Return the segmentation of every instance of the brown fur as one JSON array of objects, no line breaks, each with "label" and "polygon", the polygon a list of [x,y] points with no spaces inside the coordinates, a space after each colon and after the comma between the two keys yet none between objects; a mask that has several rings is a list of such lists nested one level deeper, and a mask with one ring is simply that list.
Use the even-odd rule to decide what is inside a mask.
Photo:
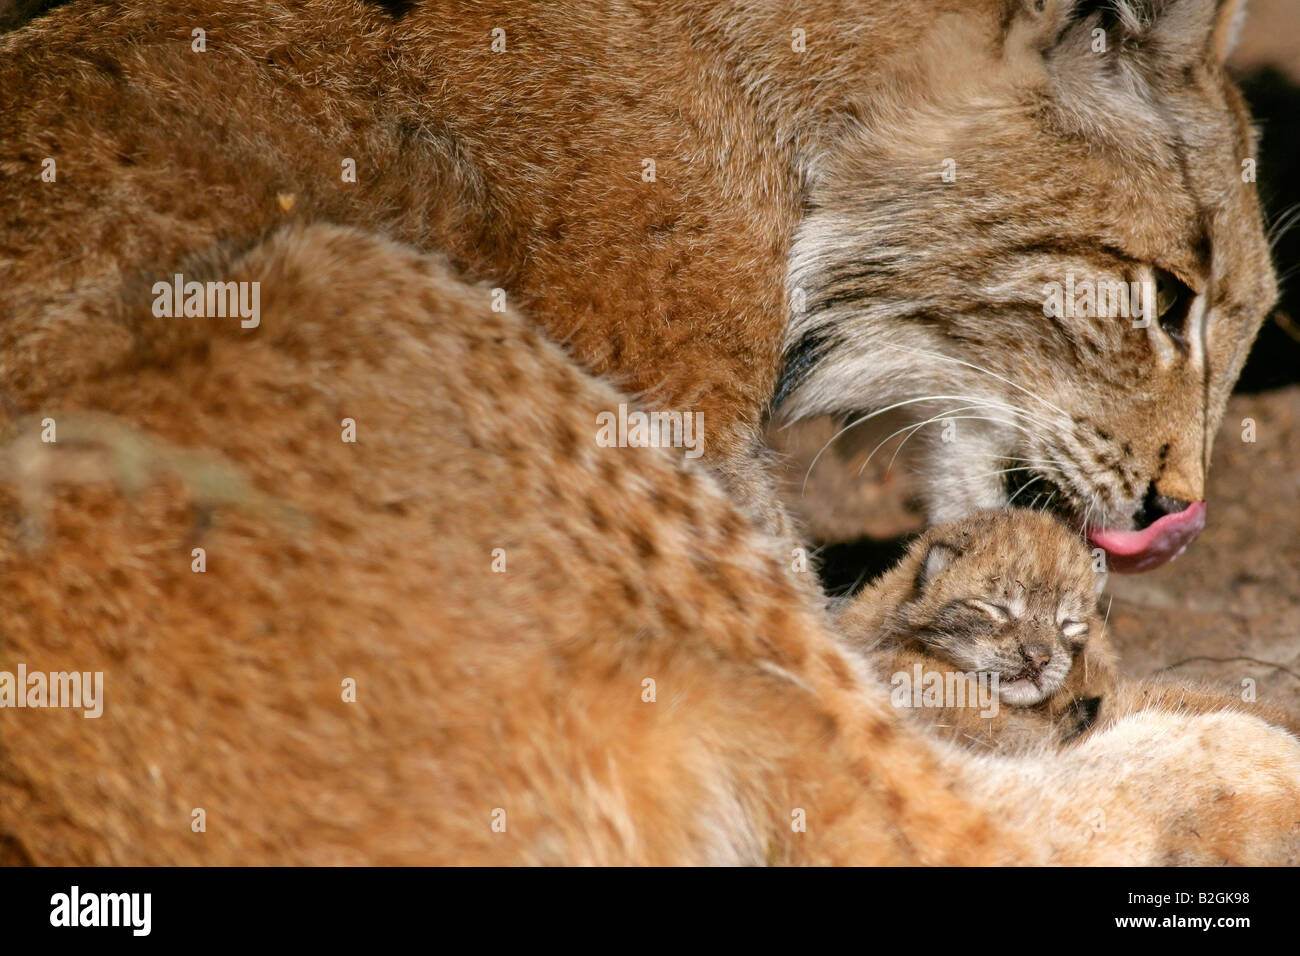
[{"label": "brown fur", "polygon": [[[69,486],[58,480],[63,449],[34,451],[21,435],[12,453],[51,454],[53,516],[45,545],[33,555],[10,540],[0,571],[10,612],[4,659],[107,672],[108,704],[99,722],[61,711],[1,711],[0,832],[15,835],[33,862],[712,862],[827,859],[971,861],[1006,852],[979,811],[939,792],[922,808],[899,798],[888,717],[866,703],[823,628],[748,526],[709,482],[655,450],[594,448],[594,414],[622,397],[592,382],[512,315],[491,314],[481,289],[458,284],[442,264],[357,233],[320,227],[276,239],[229,274],[265,282],[263,335],[243,340],[210,328],[206,346],[161,369],[110,376],[66,392],[56,419],[72,423],[89,407],[138,424],[162,442],[217,449],[306,519],[282,525],[232,505],[204,518],[186,475],[155,475],[134,499],[114,492],[111,479]],[[812,839],[796,840],[787,820],[797,806],[815,819]],[[942,777],[936,758],[917,746],[904,765]],[[358,420],[358,444],[339,442],[338,419]],[[208,572],[190,571],[191,547],[207,548]],[[192,808],[208,811],[207,833],[190,832]],[[356,679],[358,703],[343,703],[341,681]],[[491,573],[494,547],[505,548],[507,572]],[[506,834],[490,829],[494,808],[507,810]],[[642,702],[644,678],[658,682],[657,703]]]},{"label": "brown fur", "polygon": [[[148,3],[84,3],[65,8],[0,41],[0,89],[26,89],[0,116],[0,140],[6,143],[0,284],[10,287],[0,342],[0,381],[24,409],[50,390],[133,358],[142,339],[156,360],[166,360],[184,336],[171,327],[123,328],[122,313],[147,295],[154,275],[201,271],[211,258],[244,249],[284,221],[346,221],[447,255],[460,274],[498,287],[588,366],[659,406],[705,413],[708,457],[741,484],[767,484],[753,464],[759,421],[778,374],[786,251],[800,203],[789,148],[709,56],[690,52],[686,13],[619,1],[597,13],[580,6],[480,2],[426,6],[397,21],[362,0],[334,0],[276,7],[279,19],[250,18],[245,3],[192,0],[159,11]],[[40,160],[50,155],[59,163],[59,183],[42,189]],[[358,183],[340,181],[344,156],[357,160]],[[191,52],[190,30],[207,30],[207,53]],[[506,30],[507,53],[493,54],[491,30]],[[657,161],[657,181],[642,181],[642,158]],[[723,138],[731,144],[727,156],[710,157]],[[286,213],[278,197],[295,198]]]},{"label": "brown fur", "polygon": [[1234,712],[1252,715],[1266,722],[1285,729],[1293,736],[1300,740],[1300,719],[1295,710],[1260,700],[1247,700],[1216,685],[1156,679],[1121,680],[1117,686],[1112,705],[1104,708],[1096,729],[1112,726],[1121,719],[1132,714],[1156,710],[1188,715]]},{"label": "brown fur", "polygon": [[[848,11],[828,0],[803,5],[797,17],[777,3],[609,4],[420,3],[399,19],[361,0],[266,5],[265,19],[228,0],[187,0],[159,16],[153,5],[128,1],[69,5],[0,40],[0,89],[23,89],[0,117],[4,193],[0,282],[12,289],[0,341],[0,382],[24,410],[49,389],[132,359],[141,340],[163,361],[179,337],[171,327],[123,327],[122,315],[157,278],[248,247],[285,220],[351,223],[447,256],[461,276],[498,287],[586,366],[653,406],[705,414],[705,456],[739,500],[776,530],[787,525],[758,457],[760,428],[775,394],[785,416],[858,410],[927,394],[969,393],[1001,404],[1019,428],[970,423],[929,472],[931,518],[945,520],[1008,500],[1001,484],[955,483],[1011,453],[1036,460],[1037,490],[1056,488],[1058,506],[1122,529],[1140,520],[1147,491],[1179,501],[1203,498],[1208,437],[1275,290],[1253,187],[1238,176],[1253,147],[1245,109],[1220,66],[1211,0],[1182,0],[1178,15],[1111,37],[1117,52],[1139,47],[1145,99],[1112,88],[1119,66],[1074,52],[1091,21],[1072,24],[1069,3],[933,2],[925,11],[882,0]],[[1189,354],[1119,323],[1075,322],[1054,330],[1041,314],[1041,285],[1065,274],[1135,278],[1153,264],[1177,273],[1213,307]],[[786,273],[807,297],[807,311],[790,318]],[[962,163],[951,189],[936,180],[948,154]],[[59,185],[39,182],[43,157],[59,161]],[[340,181],[342,158],[356,159],[359,182]],[[190,31],[206,29],[208,51],[192,53]],[[790,49],[796,26],[812,37],[803,54]],[[506,52],[492,52],[492,29],[505,30]],[[1016,381],[1037,400],[968,366]],[[809,340],[821,371],[804,374]],[[928,416],[958,403],[908,406]],[[644,159],[656,161],[656,181],[642,180]]]},{"label": "brown fur", "polygon": [[[63,710],[0,710],[0,832],[32,863],[643,862],[1144,862],[1175,851],[1188,860],[1254,862],[1294,859],[1300,814],[1300,744],[1247,717],[1216,715],[1173,723],[1156,713],[1092,739],[1073,764],[976,762],[918,736],[887,710],[781,568],[765,556],[771,547],[705,474],[656,449],[600,449],[588,440],[596,412],[624,398],[586,376],[513,315],[491,313],[482,289],[460,284],[439,261],[347,229],[316,227],[281,234],[226,269],[267,289],[259,335],[241,336],[219,320],[194,324],[204,343],[163,368],[114,373],[69,389],[52,415],[75,432],[90,408],[145,429],[155,453],[134,461],[135,494],[113,479],[116,456],[134,446],[106,428],[63,447],[39,444],[33,422],[18,427],[8,453],[11,472],[37,476],[50,516],[42,543],[9,538],[0,562],[6,617],[4,656],[34,668],[106,671],[106,712],[97,721]],[[172,447],[217,451],[278,500],[274,514],[213,494]],[[1101,804],[1113,814],[1110,830],[1048,845],[1032,837],[1046,825],[1075,833],[1081,807]],[[104,455],[100,478],[64,479],[61,458],[84,450]],[[1237,797],[1232,821],[1218,820],[1214,796],[1229,775]],[[1194,754],[1210,763],[1189,782],[1175,776]],[[339,442],[341,417],[358,421],[359,442]],[[207,549],[208,571],[190,571],[194,546]],[[495,547],[506,549],[507,571],[490,571]],[[191,831],[193,809],[207,811],[207,832]],[[357,703],[342,700],[343,679],[356,680]],[[505,810],[506,831],[491,828],[495,810]],[[656,681],[655,701],[643,700],[645,678]]]},{"label": "brown fur", "polygon": [[[875,698],[784,561],[783,524],[754,455],[755,433],[780,376],[787,256],[811,175],[886,90],[908,90],[914,65],[944,62],[929,33],[935,18],[995,51],[1004,3],[941,3],[921,18],[906,4],[873,6],[864,43],[829,0],[806,8],[815,39],[805,60],[790,58],[788,15],[775,4],[612,5],[424,4],[400,20],[358,0],[248,6],[223,0],[156,5],[76,2],[0,39],[0,118],[0,385],[12,440],[6,452],[8,534],[0,554],[0,654],[39,670],[104,670],[108,697],[98,721],[60,710],[0,710],[0,834],[8,855],[38,863],[613,862],[1020,862],[1289,861],[1300,855],[1300,744],[1249,716],[1138,714],[1062,756],[1021,763],[976,758],[916,735]],[[594,416],[629,398],[705,413],[710,473],[656,449],[602,449],[591,440]],[[262,326],[248,334],[230,320],[159,319],[150,312],[151,283],[179,271],[190,277],[262,281]],[[1076,830],[1078,808],[1099,800],[1115,812],[1105,834]],[[43,417],[61,423],[63,446],[38,441]],[[359,183],[340,181],[341,158],[356,158]],[[505,27],[509,54],[489,51],[494,26]],[[1045,822],[1072,835],[1046,844],[1036,837]],[[489,288],[500,285],[512,309],[491,311]],[[359,442],[339,441],[341,419],[356,419]],[[40,182],[42,158],[58,160],[58,182]],[[207,30],[208,53],[191,52],[192,28]],[[207,549],[207,572],[190,571],[193,548]],[[1238,794],[1229,815],[1215,799],[1229,784]],[[645,157],[657,159],[657,182],[640,180]],[[191,830],[193,809],[207,811],[206,832]]]}]

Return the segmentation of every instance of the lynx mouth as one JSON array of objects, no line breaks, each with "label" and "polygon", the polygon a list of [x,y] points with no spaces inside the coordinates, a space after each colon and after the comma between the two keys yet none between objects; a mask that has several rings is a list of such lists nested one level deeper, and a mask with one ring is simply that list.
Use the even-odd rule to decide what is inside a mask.
[{"label": "lynx mouth", "polygon": [[998,695],[1001,700],[1012,706],[1031,706],[1044,700],[1055,688],[1046,688],[1041,675],[1036,679],[1026,670],[1001,678],[999,682]]},{"label": "lynx mouth", "polygon": [[[1136,573],[1154,569],[1178,557],[1205,527],[1207,506],[1205,501],[1190,502],[1183,510],[1163,515],[1142,528],[1134,530],[1116,529],[1085,522],[1072,505],[1068,496],[1059,486],[1044,476],[1014,471],[1006,482],[1009,505],[1051,511],[1072,527],[1085,534],[1090,544],[1105,551],[1107,569],[1123,573]],[[1033,494],[1028,503],[1020,503],[1015,500],[1031,490]]]}]

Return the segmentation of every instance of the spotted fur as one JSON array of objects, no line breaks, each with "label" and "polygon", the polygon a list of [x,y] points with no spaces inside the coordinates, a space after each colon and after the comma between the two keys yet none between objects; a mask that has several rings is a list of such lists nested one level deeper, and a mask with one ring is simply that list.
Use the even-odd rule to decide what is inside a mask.
[{"label": "spotted fur", "polygon": [[[93,731],[65,713],[0,710],[0,847],[34,863],[913,863],[1295,861],[1300,743],[1252,716],[1141,714],[1063,754],[1016,761],[974,756],[917,734],[887,711],[789,563],[789,544],[755,439],[776,390],[788,322],[787,271],[802,276],[800,217],[819,228],[845,172],[890,144],[857,138],[910,110],[913,142],[927,142],[925,90],[938,90],[958,48],[990,67],[1037,35],[1028,14],[1002,0],[801,4],[812,43],[793,56],[789,5],[775,2],[520,4],[514,0],[380,4],[351,0],[251,4],[229,0],[67,3],[0,40],[0,409],[9,434],[3,473],[9,531],[0,541],[0,647],[5,659],[108,672],[109,704]],[[706,468],[659,449],[602,449],[588,435],[596,413],[627,401],[706,414]],[[175,273],[264,283],[262,326],[165,320],[150,310],[151,282]],[[1046,90],[1019,55],[983,83]],[[1105,833],[1076,827],[1078,808],[1100,800],[1113,812]],[[50,414],[76,439],[52,448],[28,429]],[[1250,243],[1249,199],[1223,209]],[[1096,389],[1086,369],[1056,366],[1061,382]],[[854,232],[867,229],[854,205],[878,183],[841,204]],[[819,372],[850,358],[834,336]],[[358,423],[356,446],[338,441],[344,416]],[[58,182],[40,181],[43,158],[58,160]],[[358,182],[340,180],[341,159],[356,160]],[[206,573],[190,570],[195,546],[210,555]],[[208,52],[193,53],[190,31],[202,25]],[[1123,216],[1132,228],[1164,229],[1147,216]],[[1230,298],[1260,306],[1258,283]],[[906,346],[913,332],[893,326],[885,337]],[[918,257],[943,256],[909,233]],[[1207,423],[1224,379],[1212,375]],[[1146,440],[1131,421],[1116,440]],[[1017,375],[1042,359],[1026,349]]]}]

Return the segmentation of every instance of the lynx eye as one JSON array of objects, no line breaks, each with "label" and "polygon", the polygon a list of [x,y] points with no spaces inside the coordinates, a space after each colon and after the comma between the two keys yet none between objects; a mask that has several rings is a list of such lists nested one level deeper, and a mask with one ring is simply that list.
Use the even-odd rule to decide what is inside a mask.
[{"label": "lynx eye", "polygon": [[987,615],[996,622],[1003,623],[1010,619],[1011,613],[1007,607],[999,604],[973,599],[969,599],[962,603],[970,607],[976,609]]},{"label": "lynx eye", "polygon": [[1196,294],[1184,283],[1171,273],[1158,267],[1154,270],[1156,310],[1160,327],[1180,349],[1187,349],[1187,324],[1191,305]]}]

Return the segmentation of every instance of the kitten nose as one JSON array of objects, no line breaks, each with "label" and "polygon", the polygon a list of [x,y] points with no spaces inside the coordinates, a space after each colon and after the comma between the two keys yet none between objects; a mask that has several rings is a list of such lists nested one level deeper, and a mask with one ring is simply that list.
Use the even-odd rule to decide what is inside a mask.
[{"label": "kitten nose", "polygon": [[1036,644],[1021,645],[1021,654],[1023,659],[1029,664],[1034,667],[1041,667],[1048,663],[1051,657],[1050,652],[1045,649],[1040,645]]}]

